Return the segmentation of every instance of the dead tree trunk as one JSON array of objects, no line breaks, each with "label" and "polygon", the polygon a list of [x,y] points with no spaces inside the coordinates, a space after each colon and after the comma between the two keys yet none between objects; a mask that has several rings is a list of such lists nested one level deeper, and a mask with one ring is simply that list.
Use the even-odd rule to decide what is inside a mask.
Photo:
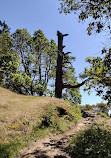
[{"label": "dead tree trunk", "polygon": [[57,31],[58,41],[58,56],[57,60],[56,75],[55,90],[55,97],[60,98],[62,98],[62,89],[67,88],[78,88],[82,86],[90,80],[94,78],[89,78],[78,84],[73,86],[73,85],[63,83],[63,73],[62,69],[63,65],[63,56],[70,53],[70,52],[65,53],[64,55],[63,50],[63,48],[66,46],[63,46],[63,37],[68,35],[69,34],[64,34],[64,36],[61,32]]},{"label": "dead tree trunk", "polygon": [[60,98],[62,98],[62,94],[63,84],[62,76],[63,74],[62,70],[63,56],[63,47],[64,49],[63,42],[63,37],[69,35],[67,34],[63,35],[61,32],[57,31],[58,41],[58,56],[57,60],[56,75],[55,90],[55,97]]}]

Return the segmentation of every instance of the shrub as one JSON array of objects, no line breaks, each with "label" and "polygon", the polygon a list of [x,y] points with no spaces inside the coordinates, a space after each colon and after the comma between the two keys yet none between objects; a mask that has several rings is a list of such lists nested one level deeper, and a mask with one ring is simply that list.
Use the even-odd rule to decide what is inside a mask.
[{"label": "shrub", "polygon": [[91,105],[87,104],[85,106],[86,111],[87,110],[91,110],[92,109]]},{"label": "shrub", "polygon": [[111,156],[111,130],[106,130],[101,128],[97,125],[95,124],[90,128],[84,131],[78,133],[78,135],[72,139],[72,140],[69,147],[68,146],[68,151],[70,155],[73,158],[73,157],[82,158],[80,157],[89,158],[110,158]]},{"label": "shrub", "polygon": [[92,110],[92,106],[88,104],[84,105],[86,106],[81,106],[81,110],[87,110],[85,111]]},{"label": "shrub", "polygon": [[107,105],[108,104],[103,103],[99,103],[95,106],[100,112],[107,113],[108,113],[109,109]]},{"label": "shrub", "polygon": [[49,128],[50,127],[59,132],[63,132],[69,128],[72,123],[76,123],[81,117],[81,111],[78,105],[70,105],[72,106],[68,109],[62,108],[64,107],[59,107],[54,105],[50,105],[48,109],[41,117],[40,125],[39,123],[38,125],[34,127],[34,130],[37,131],[39,129]]},{"label": "shrub", "polygon": [[74,122],[77,122],[82,116],[81,109],[80,111],[80,106],[76,104],[72,104],[71,111],[71,112]]}]

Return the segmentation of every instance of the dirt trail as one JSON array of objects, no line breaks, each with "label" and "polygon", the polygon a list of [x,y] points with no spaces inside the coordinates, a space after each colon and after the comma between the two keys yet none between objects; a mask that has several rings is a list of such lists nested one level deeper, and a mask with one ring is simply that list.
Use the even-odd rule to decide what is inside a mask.
[{"label": "dirt trail", "polygon": [[78,131],[84,129],[88,126],[92,124],[93,120],[94,119],[88,118],[81,118],[83,119],[79,120],[77,124],[75,125],[69,130],[62,134],[57,135],[55,136],[51,136],[44,139],[39,140],[36,142],[35,142],[21,151],[17,156],[16,158],[70,158],[70,157],[66,152],[65,150],[67,146],[68,146],[71,139]]}]

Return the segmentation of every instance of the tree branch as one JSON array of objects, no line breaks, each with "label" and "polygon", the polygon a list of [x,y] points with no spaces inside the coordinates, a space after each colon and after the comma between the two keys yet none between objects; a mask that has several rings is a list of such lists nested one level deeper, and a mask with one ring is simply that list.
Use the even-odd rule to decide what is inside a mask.
[{"label": "tree branch", "polygon": [[78,88],[82,86],[88,81],[94,78],[89,78],[87,79],[82,82],[78,84],[73,86],[74,85],[66,84],[63,83],[63,89],[66,88]]}]

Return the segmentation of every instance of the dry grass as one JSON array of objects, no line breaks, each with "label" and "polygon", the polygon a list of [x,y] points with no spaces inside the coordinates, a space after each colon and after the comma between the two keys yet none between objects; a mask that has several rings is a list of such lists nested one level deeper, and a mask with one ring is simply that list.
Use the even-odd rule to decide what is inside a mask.
[{"label": "dry grass", "polygon": [[102,130],[106,130],[111,132],[111,118],[104,118],[100,117],[96,120],[95,121],[94,123],[98,125]]},{"label": "dry grass", "polygon": [[56,105],[60,107],[63,107],[66,111],[70,111],[70,107],[69,103],[65,102],[64,100],[48,97],[41,97],[29,96],[19,95],[8,90],[0,87],[0,143],[4,143],[19,136],[19,137],[25,134],[26,133],[30,133],[34,124],[35,125],[40,122],[41,117],[44,113],[47,108],[52,105]]}]

